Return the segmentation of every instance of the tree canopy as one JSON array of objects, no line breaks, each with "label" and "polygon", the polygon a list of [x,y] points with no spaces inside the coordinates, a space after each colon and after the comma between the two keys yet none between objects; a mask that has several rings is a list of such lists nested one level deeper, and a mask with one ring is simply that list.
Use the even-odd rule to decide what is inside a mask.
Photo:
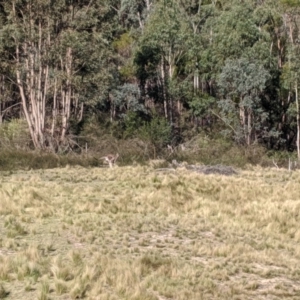
[{"label": "tree canopy", "polygon": [[[1,0],[0,8],[0,122],[22,117],[26,119],[34,148],[60,151],[68,146],[68,138],[80,131],[79,124],[98,115],[112,122],[120,122],[126,127],[126,117],[131,123],[136,116],[136,126],[162,118],[170,125],[170,136],[177,134],[181,127],[190,130],[196,127],[199,131],[206,126],[225,134],[237,142],[246,145],[260,143],[270,148],[292,150],[297,149],[300,158],[300,121],[298,100],[300,55],[299,40],[299,16],[300,2],[296,0],[237,1],[193,0],[103,0],[86,1],[42,0]],[[159,121],[162,127],[166,128],[165,122]]]}]

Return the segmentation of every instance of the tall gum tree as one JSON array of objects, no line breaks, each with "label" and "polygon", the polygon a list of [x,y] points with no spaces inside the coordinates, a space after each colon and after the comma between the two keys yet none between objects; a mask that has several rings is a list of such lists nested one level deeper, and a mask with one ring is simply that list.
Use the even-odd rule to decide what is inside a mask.
[{"label": "tall gum tree", "polygon": [[292,94],[294,98],[295,102],[294,110],[296,118],[296,144],[298,160],[300,160],[300,114],[299,93],[300,61],[300,48],[299,41],[300,37],[299,33],[300,19],[299,15],[300,11],[300,5],[299,1],[293,0],[282,0],[281,3],[284,9],[283,20],[288,38],[287,49],[287,58],[286,62],[283,67],[282,77],[283,85],[289,92],[289,95]]},{"label": "tall gum tree", "polygon": [[[235,136],[239,136],[247,144],[251,144],[259,137],[267,138],[268,126],[272,126],[268,122],[270,115],[266,116],[266,105],[272,107],[273,98],[267,101],[265,95],[266,79],[270,80],[270,70],[275,69],[273,54],[270,50],[272,42],[272,38],[268,31],[264,28],[265,21],[263,16],[258,13],[259,9],[265,4],[252,0],[240,1],[233,0],[226,2],[224,0],[220,7],[216,7],[213,15],[209,18],[204,26],[202,37],[206,40],[206,45],[200,58],[200,64],[206,68],[207,72],[206,76],[210,79],[210,94],[214,96],[221,96],[218,106],[221,110],[221,115],[212,111],[218,116],[228,125],[229,123],[235,131]],[[224,101],[224,97],[233,101],[230,106],[230,101]],[[234,122],[232,116],[238,116]],[[262,120],[258,120],[260,115],[263,116]],[[265,112],[258,115],[258,111]],[[265,128],[263,133],[261,128]],[[238,114],[235,113],[237,108]]]},{"label": "tall gum tree", "polygon": [[[113,19],[116,14],[107,1],[74,1],[67,2],[60,0],[55,0],[51,2],[44,0],[28,1],[14,0],[0,2],[1,8],[4,12],[5,23],[0,32],[6,39],[4,47],[9,47],[11,54],[10,62],[12,66],[16,84],[18,88],[23,111],[29,128],[33,144],[36,149],[49,149],[53,151],[62,151],[70,146],[67,138],[70,128],[70,121],[78,122],[82,119],[85,100],[82,96],[82,91],[86,92],[90,97],[96,101],[96,93],[101,94],[100,78],[104,79],[103,88],[109,79],[109,69],[106,64],[105,71],[99,72],[109,57],[104,54],[109,47],[111,36],[110,27],[104,24],[113,24]],[[98,92],[93,92],[92,88],[87,91],[87,87],[93,87]]]},{"label": "tall gum tree", "polygon": [[241,59],[237,60],[228,60],[225,65],[218,79],[218,84],[219,90],[224,98],[218,103],[224,115],[223,120],[227,120],[226,124],[234,131],[236,140],[245,142],[249,147],[258,137],[258,136],[262,131],[266,117],[266,113],[263,109],[261,103],[260,95],[263,91],[270,76],[267,70],[262,66],[255,62],[250,61],[246,59]]},{"label": "tall gum tree", "polygon": [[191,33],[187,21],[181,17],[178,2],[172,0],[160,1],[152,9],[140,40],[140,47],[136,53],[136,64],[142,63],[137,67],[141,74],[146,74],[147,65],[153,67],[153,63],[156,63],[157,81],[157,85],[159,86],[160,96],[163,102],[164,112],[165,118],[169,120],[170,124],[173,124],[174,120],[174,97],[171,92],[171,83],[177,76],[178,67],[181,63],[188,49],[188,44],[190,40],[189,36]]}]

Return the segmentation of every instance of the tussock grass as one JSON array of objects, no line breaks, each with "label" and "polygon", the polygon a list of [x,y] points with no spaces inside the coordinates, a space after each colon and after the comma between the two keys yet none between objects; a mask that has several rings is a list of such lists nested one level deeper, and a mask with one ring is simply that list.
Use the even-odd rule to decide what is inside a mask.
[{"label": "tussock grass", "polygon": [[43,170],[0,172],[0,298],[11,299],[158,299],[300,299],[300,231],[299,227],[300,191],[300,171],[291,172],[257,167],[241,171],[235,176],[205,175],[179,168],[171,172],[157,172],[155,164],[151,166],[100,168],[71,167]]}]

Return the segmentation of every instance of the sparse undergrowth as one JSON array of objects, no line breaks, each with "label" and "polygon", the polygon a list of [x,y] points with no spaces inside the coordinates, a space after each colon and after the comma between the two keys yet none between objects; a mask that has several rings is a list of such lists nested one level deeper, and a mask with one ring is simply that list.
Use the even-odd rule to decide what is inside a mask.
[{"label": "sparse undergrowth", "polygon": [[300,299],[300,258],[299,243],[300,239],[299,218],[300,173],[254,167],[250,170],[239,171],[235,176],[205,175],[181,168],[167,172],[160,172],[153,167],[138,166],[134,167],[98,168],[71,167],[52,169],[9,172],[0,172],[0,299],[127,299],[140,300],[183,299]]},{"label": "sparse undergrowth", "polygon": [[248,165],[258,165],[266,167],[275,166],[288,168],[289,163],[295,168],[299,168],[299,164],[295,166],[296,160],[295,153],[270,151],[259,145],[254,145],[247,147],[238,145],[229,140],[219,137],[210,137],[202,133],[195,136],[191,139],[176,146],[159,145],[159,146],[148,140],[135,138],[118,139],[101,131],[94,137],[90,137],[85,141],[80,142],[81,147],[77,144],[78,147],[72,151],[64,153],[51,153],[43,151],[34,151],[27,147],[22,148],[19,144],[17,148],[14,144],[0,148],[0,170],[5,171],[17,170],[46,169],[70,166],[95,167],[99,167],[103,166],[103,162],[102,157],[108,154],[119,154],[118,165],[123,166],[137,164],[147,164],[152,158],[163,160],[166,165],[175,159],[179,162],[185,162],[192,164],[200,162],[206,165],[223,165],[244,168]]}]

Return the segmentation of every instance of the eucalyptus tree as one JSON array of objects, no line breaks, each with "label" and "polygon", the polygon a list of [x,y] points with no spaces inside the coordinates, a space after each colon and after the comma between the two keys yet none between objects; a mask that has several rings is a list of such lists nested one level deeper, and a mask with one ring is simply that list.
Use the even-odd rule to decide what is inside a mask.
[{"label": "eucalyptus tree", "polygon": [[207,30],[207,22],[218,16],[218,6],[217,1],[209,0],[202,0],[198,1],[192,0],[185,1],[179,0],[179,7],[182,17],[187,22],[189,29],[188,51],[186,53],[183,67],[184,71],[180,75],[180,79],[184,76],[184,80],[175,86],[175,93],[179,95],[182,103],[189,107],[189,111],[196,127],[200,123],[199,118],[203,119],[210,118],[210,109],[216,101],[212,94],[209,96],[212,81],[211,80],[211,71],[213,68],[209,64],[205,58],[211,54],[211,40],[207,36],[207,32],[210,36],[211,30]]},{"label": "eucalyptus tree", "polygon": [[227,60],[218,79],[218,86],[222,99],[219,103],[222,116],[221,118],[234,133],[236,139],[250,145],[262,135],[267,118],[267,113],[263,108],[261,101],[261,96],[263,91],[270,76],[268,71],[258,62],[242,58],[235,60]]},{"label": "eucalyptus tree", "polygon": [[203,61],[209,60],[213,73],[218,74],[223,67],[227,59],[238,59],[242,57],[249,57],[262,61],[261,56],[268,57],[270,56],[270,44],[271,46],[270,36],[260,27],[261,17],[255,13],[260,9],[262,5],[258,5],[256,1],[250,0],[242,1],[232,0],[223,4],[221,8],[215,9],[214,13],[207,21],[202,32],[203,33],[202,37],[207,47],[202,56]]},{"label": "eucalyptus tree", "polygon": [[85,97],[82,92],[96,98],[93,89],[101,94],[101,86],[95,81],[102,78],[105,86],[110,77],[108,67],[107,50],[109,46],[111,37],[110,24],[116,14],[107,1],[75,1],[68,2],[61,0],[54,0],[50,2],[45,0],[28,1],[18,0],[0,1],[1,9],[4,13],[5,21],[0,33],[3,38],[2,49],[10,52],[9,62],[19,94],[22,107],[30,132],[34,147],[39,149],[50,148],[57,151],[66,141],[66,136],[69,130],[71,120],[80,121],[83,115],[83,108]]},{"label": "eucalyptus tree", "polygon": [[133,113],[137,116],[141,115],[145,115],[148,113],[146,108],[144,104],[141,100],[141,92],[139,86],[136,84],[129,83],[125,83],[125,84],[117,86],[111,93],[111,108],[110,117],[112,122],[114,118],[115,119],[117,111],[118,111],[120,117],[124,119],[128,113]]},{"label": "eucalyptus tree", "polygon": [[[283,59],[282,49],[278,40],[282,41],[284,37],[274,35],[274,29],[280,26],[277,11],[270,9],[271,5],[268,1],[257,1],[251,0],[241,1],[234,0],[220,2],[213,7],[213,12],[203,25],[200,36],[203,46],[199,60],[200,76],[206,80],[206,91],[213,97],[221,97],[220,101],[215,100],[220,110],[220,115],[216,108],[212,111],[227,124],[228,128],[235,131],[235,136],[247,144],[251,144],[258,136],[263,137],[265,142],[269,140],[276,127],[273,120],[275,109],[279,106],[278,85],[280,72],[277,62]],[[237,79],[248,81],[248,87]],[[256,67],[258,74],[254,74]],[[278,122],[279,113],[276,117]],[[230,98],[233,102],[228,101]]]},{"label": "eucalyptus tree", "polygon": [[[151,11],[144,29],[144,31],[139,41],[139,47],[135,54],[135,62],[137,66],[137,74],[141,83],[149,94],[156,87],[159,94],[158,98],[162,99],[165,117],[170,123],[174,123],[174,97],[171,90],[171,82],[177,78],[180,72],[180,68],[184,62],[185,56],[189,48],[190,36],[190,32],[187,20],[181,17],[180,12],[180,8],[177,1],[172,0],[158,1]],[[154,82],[154,85],[149,82],[151,75]]]},{"label": "eucalyptus tree", "polygon": [[9,60],[10,53],[4,49],[3,44],[3,40],[1,40],[0,45],[0,125],[4,120],[8,120],[11,118],[17,117],[20,106],[20,103],[18,99],[15,99],[16,92],[16,88],[11,79],[13,77],[13,73],[10,67]]},{"label": "eucalyptus tree", "polygon": [[150,12],[154,5],[154,1],[152,0],[121,0],[119,11],[120,18],[122,23],[129,28],[138,28],[143,31],[146,22]]},{"label": "eucalyptus tree", "polygon": [[[300,61],[300,36],[299,31],[300,19],[299,15],[300,11],[300,2],[295,0],[281,0],[282,6],[284,13],[282,16],[288,38],[286,54],[287,58],[283,66],[282,79],[282,84],[284,88],[288,91],[288,100],[287,100],[290,104],[290,115],[296,117],[296,144],[298,159],[300,159],[300,114],[299,93]],[[294,105],[291,103],[294,99]]]}]

